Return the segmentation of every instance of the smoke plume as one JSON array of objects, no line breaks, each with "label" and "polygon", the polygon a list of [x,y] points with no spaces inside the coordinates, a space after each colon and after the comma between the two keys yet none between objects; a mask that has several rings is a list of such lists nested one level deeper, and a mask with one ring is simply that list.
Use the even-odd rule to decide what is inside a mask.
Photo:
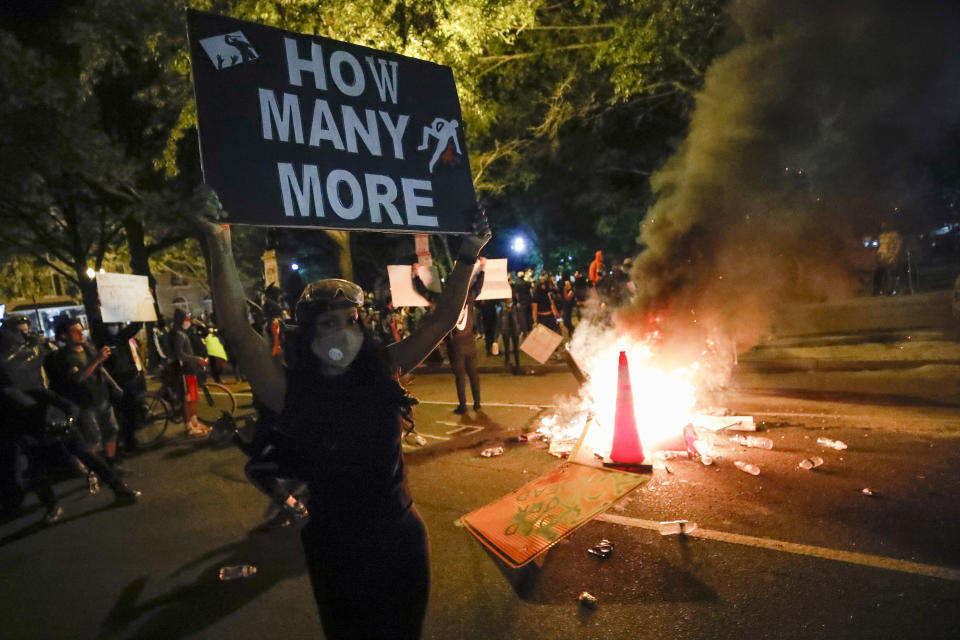
[{"label": "smoke plume", "polygon": [[872,265],[860,243],[865,234],[876,234],[883,219],[898,226],[923,213],[921,205],[936,186],[929,169],[957,149],[960,112],[960,13],[953,2],[858,0],[734,0],[729,12],[741,31],[739,42],[709,68],[692,117],[688,138],[652,180],[658,198],[643,224],[641,239],[644,249],[633,265],[639,303],[635,321],[654,310],[663,314],[667,335],[711,330],[736,341],[742,350],[768,329],[773,312],[790,301],[830,299],[849,295],[859,287],[855,276]]}]

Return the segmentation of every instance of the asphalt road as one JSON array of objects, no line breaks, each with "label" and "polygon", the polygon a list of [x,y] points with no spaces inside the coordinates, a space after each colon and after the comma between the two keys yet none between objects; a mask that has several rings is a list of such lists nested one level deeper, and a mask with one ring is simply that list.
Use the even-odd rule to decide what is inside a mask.
[{"label": "asphalt road", "polygon": [[[537,443],[515,444],[509,438],[529,427],[555,395],[575,390],[571,375],[517,376],[485,374],[483,414],[453,415],[454,393],[450,375],[419,375],[409,389],[424,402],[417,410],[418,429],[429,438],[427,446],[407,451],[409,483],[431,539],[433,580],[425,638],[960,638],[960,475],[960,409],[953,406],[899,403],[891,398],[737,390],[717,399],[735,411],[754,413],[775,445],[771,451],[725,446],[713,467],[686,460],[668,461],[646,485],[551,549],[541,563],[512,571],[496,561],[455,521],[463,514],[500,497],[559,463]],[[129,459],[130,483],[145,493],[140,504],[111,509],[109,491],[91,497],[80,479],[58,484],[67,514],[63,523],[47,529],[35,525],[42,513],[36,508],[0,526],[0,638],[322,638],[303,567],[297,526],[260,533],[267,503],[244,479],[240,451],[177,440]],[[253,578],[221,584],[215,574],[222,565],[254,563],[260,570]],[[657,521],[682,518],[699,525],[689,537],[663,536],[651,529]],[[585,551],[603,537],[615,543],[612,557],[602,561]],[[815,472],[795,469],[797,461],[815,453],[826,460]],[[841,453],[816,446],[819,435],[845,441],[850,447]],[[503,457],[481,458],[478,451],[495,441],[507,445]],[[576,596],[586,589],[600,600],[595,611],[580,607]],[[733,460],[751,461],[762,468],[758,477],[736,470]]]}]

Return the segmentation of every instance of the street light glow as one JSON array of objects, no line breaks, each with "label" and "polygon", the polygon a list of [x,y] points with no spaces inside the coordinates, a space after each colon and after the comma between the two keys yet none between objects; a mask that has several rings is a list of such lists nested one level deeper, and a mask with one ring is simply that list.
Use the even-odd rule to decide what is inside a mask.
[{"label": "street light glow", "polygon": [[295,262],[290,265],[290,269],[293,271],[298,271],[299,269],[300,268],[298,263]]},{"label": "street light glow", "polygon": [[86,274],[89,279],[93,280],[96,276],[96,272],[92,267],[88,267],[87,271],[86,269]]},{"label": "street light glow", "polygon": [[526,251],[526,239],[522,236],[516,236],[513,240],[511,246],[512,251],[516,253],[522,253]]}]

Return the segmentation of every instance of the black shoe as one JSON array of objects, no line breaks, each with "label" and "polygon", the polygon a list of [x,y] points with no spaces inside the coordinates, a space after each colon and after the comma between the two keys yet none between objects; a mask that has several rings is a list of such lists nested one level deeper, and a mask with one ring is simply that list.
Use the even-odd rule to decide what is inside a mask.
[{"label": "black shoe", "polygon": [[114,505],[121,506],[131,505],[137,502],[138,498],[143,494],[139,491],[133,490],[125,485],[121,485],[112,489],[114,490],[115,497]]},{"label": "black shoe", "polygon": [[481,411],[481,405],[479,402],[475,402],[473,405],[473,409],[476,413],[477,412]]},{"label": "black shoe", "polygon": [[49,526],[57,523],[63,515],[63,508],[58,504],[56,504],[49,508],[48,508],[42,520],[43,524]]},{"label": "black shoe", "polygon": [[453,411],[454,414],[461,415],[465,414],[467,412],[467,408],[465,405],[461,405],[456,408]]}]

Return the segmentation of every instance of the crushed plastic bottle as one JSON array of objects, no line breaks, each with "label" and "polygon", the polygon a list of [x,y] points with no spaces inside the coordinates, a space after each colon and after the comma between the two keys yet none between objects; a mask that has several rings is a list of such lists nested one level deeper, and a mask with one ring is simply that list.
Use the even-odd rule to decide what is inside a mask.
[{"label": "crushed plastic bottle", "polygon": [[801,460],[798,464],[798,468],[806,470],[811,470],[820,466],[824,464],[823,458],[818,456],[814,456]]},{"label": "crushed plastic bottle", "polygon": [[257,573],[257,568],[253,565],[237,565],[222,567],[219,571],[219,581],[225,581],[251,577]]},{"label": "crushed plastic bottle", "polygon": [[697,524],[686,520],[676,520],[674,521],[663,521],[658,524],[658,530],[661,536],[676,535],[684,535],[689,533],[697,528]]},{"label": "crushed plastic bottle", "polygon": [[593,595],[586,591],[583,591],[579,596],[579,601],[582,606],[592,609],[596,608],[598,604],[598,600],[596,596]]},{"label": "crushed plastic bottle", "polygon": [[840,451],[848,448],[844,442],[823,437],[817,438],[817,444]]},{"label": "crushed plastic bottle", "polygon": [[88,483],[88,490],[89,494],[94,495],[99,493],[100,489],[98,476],[92,471],[88,473],[87,477]]},{"label": "crushed plastic bottle", "polygon": [[710,466],[714,464],[714,458],[708,455],[702,455],[700,459],[700,462],[705,466]]},{"label": "crushed plastic bottle", "polygon": [[480,455],[487,458],[503,455],[505,449],[501,446],[497,446],[495,447],[491,447],[483,450]]},{"label": "crushed plastic bottle", "polygon": [[862,488],[862,493],[867,496],[873,496],[875,495],[873,491],[869,488]]},{"label": "crushed plastic bottle", "polygon": [[606,539],[602,539],[598,544],[588,549],[588,553],[589,553],[602,559],[608,558],[611,554],[613,550],[613,543]]},{"label": "crushed plastic bottle", "polygon": [[761,471],[759,467],[753,464],[744,462],[739,460],[734,462],[734,465],[740,470],[755,476],[759,475]]},{"label": "crushed plastic bottle", "polygon": [[746,447],[754,448],[771,449],[773,448],[773,441],[768,438],[760,436],[746,436],[737,434],[730,437],[731,441]]}]

